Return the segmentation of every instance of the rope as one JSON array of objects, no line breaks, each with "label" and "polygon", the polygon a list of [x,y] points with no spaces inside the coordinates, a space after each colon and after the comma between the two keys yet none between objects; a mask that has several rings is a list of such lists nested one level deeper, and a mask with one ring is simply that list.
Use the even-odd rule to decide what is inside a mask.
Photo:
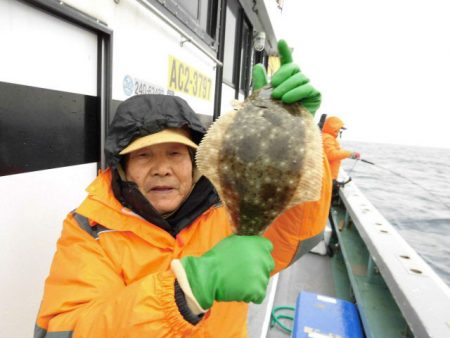
[{"label": "rope", "polygon": [[279,307],[274,307],[272,310],[271,321],[270,326],[271,328],[277,325],[284,330],[290,334],[291,332],[292,334],[292,329],[288,327],[279,320],[282,319],[294,320],[294,317],[289,315],[283,314],[278,314],[275,312],[282,310],[286,310],[295,311],[295,307],[289,306],[277,306]]}]

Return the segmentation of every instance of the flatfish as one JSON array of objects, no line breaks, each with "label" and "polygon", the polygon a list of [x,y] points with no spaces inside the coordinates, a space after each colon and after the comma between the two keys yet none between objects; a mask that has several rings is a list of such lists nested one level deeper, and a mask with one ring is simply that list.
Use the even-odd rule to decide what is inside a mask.
[{"label": "flatfish", "polygon": [[320,131],[309,112],[299,104],[284,104],[280,101],[271,99],[272,89],[270,85],[255,92],[244,101],[238,109],[221,116],[212,124],[199,146],[196,156],[196,162],[199,172],[210,180],[216,189],[228,213],[236,235],[260,235],[282,212],[295,205],[307,201],[319,200],[323,173],[323,153]]}]

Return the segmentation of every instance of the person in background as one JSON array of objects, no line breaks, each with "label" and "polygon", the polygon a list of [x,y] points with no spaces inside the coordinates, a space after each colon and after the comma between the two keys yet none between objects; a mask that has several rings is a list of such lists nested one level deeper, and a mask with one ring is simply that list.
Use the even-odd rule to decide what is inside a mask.
[{"label": "person in background", "polygon": [[[130,98],[120,104],[108,132],[105,150],[108,168],[100,173],[87,189],[88,195],[79,207],[67,215],[45,287],[34,333],[34,338],[65,337],[102,338],[112,337],[246,337],[248,302],[259,303],[263,301],[270,276],[289,266],[297,259],[300,246],[317,237],[323,230],[328,214],[331,195],[330,175],[327,162],[324,157],[324,175],[320,200],[301,204],[288,210],[277,218],[262,236],[238,236],[233,234],[231,224],[214,188],[207,178],[198,176],[193,156],[206,130],[185,100],[175,96],[157,95],[139,95]],[[290,50],[284,41],[280,41],[279,48],[282,64],[279,75],[272,78],[272,85],[278,88],[277,94],[281,100],[289,102],[301,101],[313,114],[320,104],[320,95],[302,74],[301,81],[290,81],[300,75],[298,67],[291,62]],[[258,89],[265,84],[265,74],[254,70],[254,88]]]},{"label": "person in background", "polygon": [[342,132],[342,130],[345,130],[344,123],[339,117],[331,116],[326,119],[324,124],[322,128],[322,135],[324,151],[327,158],[329,162],[331,173],[333,181],[333,195],[336,193],[339,187],[339,183],[337,181],[342,160],[349,158],[354,159],[360,159],[360,153],[343,149],[340,144],[337,138]]}]

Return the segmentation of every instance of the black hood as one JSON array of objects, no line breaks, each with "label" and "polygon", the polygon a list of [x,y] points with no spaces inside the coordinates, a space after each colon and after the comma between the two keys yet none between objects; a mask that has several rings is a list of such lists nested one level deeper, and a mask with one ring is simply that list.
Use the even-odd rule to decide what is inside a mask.
[{"label": "black hood", "polygon": [[116,113],[108,131],[105,148],[105,153],[107,164],[110,168],[115,168],[120,161],[119,152],[129,145],[131,142],[140,137],[155,133],[167,128],[180,128],[184,127],[190,129],[192,140],[198,145],[206,131],[199,119],[187,103],[181,97],[166,95],[157,95],[147,94],[134,96],[126,100],[119,105]]}]

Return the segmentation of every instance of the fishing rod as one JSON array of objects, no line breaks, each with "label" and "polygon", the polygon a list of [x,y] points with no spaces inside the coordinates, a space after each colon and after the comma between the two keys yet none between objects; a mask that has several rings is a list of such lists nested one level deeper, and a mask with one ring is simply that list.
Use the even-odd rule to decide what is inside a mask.
[{"label": "fishing rod", "polygon": [[[447,208],[449,208],[450,210],[450,206],[444,202],[441,198],[434,193],[430,191],[426,188],[420,184],[413,180],[390,169],[381,166],[376,164],[375,163],[365,159],[359,159],[361,162],[374,166],[378,168],[389,172],[394,175],[404,179],[405,180],[413,184],[418,187],[419,187],[427,193],[431,195],[437,199],[437,201]],[[356,165],[358,159],[355,164]],[[352,169],[353,170],[354,166]]]},{"label": "fishing rod", "polygon": [[374,165],[376,164],[372,162],[364,159],[360,159],[360,161],[368,164]]}]

